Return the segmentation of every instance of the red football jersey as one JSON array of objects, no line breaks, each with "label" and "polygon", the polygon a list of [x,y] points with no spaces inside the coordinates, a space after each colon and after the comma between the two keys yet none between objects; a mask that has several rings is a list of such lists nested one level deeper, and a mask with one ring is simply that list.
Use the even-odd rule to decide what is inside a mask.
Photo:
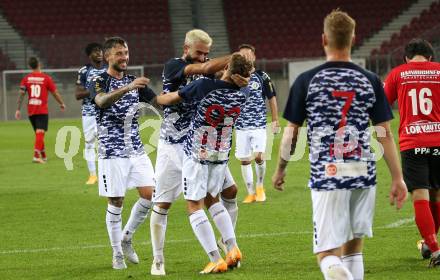
[{"label": "red football jersey", "polygon": [[20,88],[27,92],[28,96],[28,116],[39,114],[48,114],[48,104],[47,106],[48,98],[48,91],[54,92],[56,91],[56,87],[51,77],[44,73],[38,72],[34,72],[25,76],[22,80],[20,84]]},{"label": "red football jersey", "polygon": [[399,137],[400,149],[402,151],[414,148],[440,146],[440,64],[435,62],[412,62],[398,66],[393,69],[389,74],[385,81],[384,87],[389,103],[392,104],[397,98],[400,117]]}]

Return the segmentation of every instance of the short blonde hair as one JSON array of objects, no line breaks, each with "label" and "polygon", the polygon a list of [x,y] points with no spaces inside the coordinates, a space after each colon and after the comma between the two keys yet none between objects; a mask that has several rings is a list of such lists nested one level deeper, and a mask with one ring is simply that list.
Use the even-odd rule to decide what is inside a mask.
[{"label": "short blonde hair", "polygon": [[343,49],[347,48],[351,46],[353,35],[354,37],[355,27],[356,23],[354,19],[350,17],[347,13],[337,9],[327,15],[324,20],[324,33],[328,39],[328,43],[330,48],[339,49]]},{"label": "short blonde hair", "polygon": [[200,29],[194,29],[187,32],[185,38],[185,45],[191,46],[192,45],[195,43],[200,42],[206,44],[209,48],[212,44],[212,38],[204,31]]}]

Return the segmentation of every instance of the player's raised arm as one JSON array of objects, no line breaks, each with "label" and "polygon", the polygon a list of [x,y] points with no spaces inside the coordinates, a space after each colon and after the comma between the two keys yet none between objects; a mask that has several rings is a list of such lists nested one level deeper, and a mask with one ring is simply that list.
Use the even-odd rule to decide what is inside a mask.
[{"label": "player's raised arm", "polygon": [[298,133],[300,125],[293,123],[289,122],[286,128],[285,128],[280,147],[280,152],[278,161],[277,168],[272,178],[272,181],[274,188],[281,191],[284,190],[283,183],[284,185],[285,170],[290,159],[293,154],[294,154],[298,137]]},{"label": "player's raised arm", "polygon": [[184,75],[187,76],[199,74],[205,75],[209,75],[214,74],[219,71],[223,70],[224,68],[228,63],[230,59],[231,55],[221,57],[212,59],[208,61],[203,63],[199,63],[191,64],[187,65],[184,70]]},{"label": "player's raised arm", "polygon": [[384,136],[381,135],[377,137],[378,142],[382,145],[384,154],[384,158],[390,171],[392,179],[391,187],[389,196],[391,205],[396,204],[397,209],[401,209],[407,197],[407,189],[405,184],[403,180],[403,177],[397,153],[397,149],[394,140],[393,134],[392,134],[389,121],[386,121],[375,125],[385,132]]},{"label": "player's raised arm", "polygon": [[95,103],[99,108],[107,108],[118,101],[123,95],[132,90],[137,89],[144,88],[148,84],[150,80],[145,77],[140,77],[136,79],[126,86],[119,88],[109,93],[105,93],[102,86],[103,80],[101,77],[98,77],[95,82],[94,88],[94,92],[91,96]]},{"label": "player's raised arm", "polygon": [[176,90],[175,92],[163,93],[160,95],[156,97],[156,103],[160,105],[173,105],[179,103],[183,100],[182,98]]}]

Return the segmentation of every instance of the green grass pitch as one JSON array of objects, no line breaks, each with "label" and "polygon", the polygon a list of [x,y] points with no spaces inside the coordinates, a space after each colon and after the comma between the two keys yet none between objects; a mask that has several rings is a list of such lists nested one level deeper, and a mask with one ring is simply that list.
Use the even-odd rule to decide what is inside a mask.
[{"label": "green grass pitch", "polygon": [[[63,126],[72,125],[81,128],[79,120],[50,120],[46,143],[49,161],[46,165],[32,164],[33,134],[29,121],[1,122],[0,155],[0,219],[2,227],[0,231],[0,279],[150,279],[151,249],[149,234],[149,220],[135,233],[134,244],[141,261],[138,265],[128,264],[128,269],[121,271],[111,270],[111,251],[105,225],[106,200],[97,195],[97,186],[86,186],[87,168],[82,156],[83,142],[79,153],[73,159],[73,171],[66,171],[63,160],[55,156],[54,148],[57,131]],[[170,211],[165,252],[166,258],[167,279],[323,279],[312,253],[312,234],[310,193],[307,187],[309,169],[306,157],[289,165],[285,192],[275,191],[269,183],[275,166],[280,135],[275,138],[272,160],[268,162],[265,184],[268,198],[266,203],[247,205],[239,204],[239,218],[237,228],[238,243],[244,255],[241,268],[221,275],[198,276],[198,271],[202,269],[208,260],[192,231],[186,214],[184,200],[179,200]],[[365,266],[365,279],[439,279],[440,271],[427,268],[428,262],[421,259],[415,245],[419,237],[413,221],[412,206],[409,202],[400,212],[389,206],[388,193],[390,180],[384,161],[378,162],[378,186],[375,221],[374,238],[367,240],[364,252]],[[238,161],[234,157],[229,164],[239,188],[239,201],[243,199],[246,192],[242,180]],[[137,198],[136,191],[129,191],[126,197],[122,220],[127,221],[131,207]],[[152,130],[146,129],[141,132],[144,143],[148,140]],[[398,128],[395,120],[392,128]],[[150,159],[156,160],[153,152]]]}]

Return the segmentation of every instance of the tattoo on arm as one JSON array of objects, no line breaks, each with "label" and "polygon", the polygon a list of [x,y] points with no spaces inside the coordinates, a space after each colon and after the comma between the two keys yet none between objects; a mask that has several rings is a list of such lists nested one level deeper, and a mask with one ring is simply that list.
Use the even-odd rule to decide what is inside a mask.
[{"label": "tattoo on arm", "polygon": [[20,93],[18,98],[17,105],[18,105],[17,110],[20,110],[24,97],[25,93],[23,90],[20,90]]}]

